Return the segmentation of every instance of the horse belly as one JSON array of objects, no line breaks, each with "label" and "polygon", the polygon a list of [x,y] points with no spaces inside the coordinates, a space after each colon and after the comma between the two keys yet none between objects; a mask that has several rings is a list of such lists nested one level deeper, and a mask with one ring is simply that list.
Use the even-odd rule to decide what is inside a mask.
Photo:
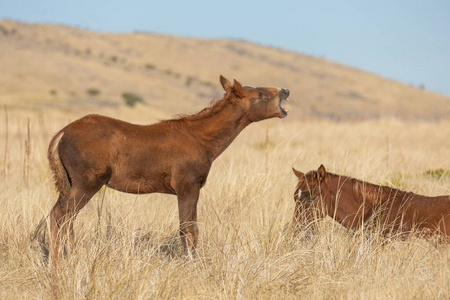
[{"label": "horse belly", "polygon": [[164,172],[158,172],[154,173],[143,170],[141,173],[139,169],[134,171],[128,170],[128,172],[115,170],[116,172],[113,171],[112,175],[106,185],[109,187],[119,191],[135,194],[158,193],[174,193],[170,188],[170,178],[167,177]]}]

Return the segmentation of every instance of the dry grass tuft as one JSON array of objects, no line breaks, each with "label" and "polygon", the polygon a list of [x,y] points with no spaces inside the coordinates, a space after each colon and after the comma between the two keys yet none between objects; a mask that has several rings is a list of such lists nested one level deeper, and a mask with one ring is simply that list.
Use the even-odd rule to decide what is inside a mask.
[{"label": "dry grass tuft", "polygon": [[[333,123],[326,121],[295,122],[272,120],[248,127],[214,164],[206,185],[201,193],[199,205],[200,239],[197,258],[189,259],[180,257],[176,197],[158,194],[135,196],[104,189],[82,210],[75,223],[77,247],[59,263],[59,292],[63,299],[93,298],[98,299],[136,298],[145,299],[199,298],[290,299],[306,298],[311,299],[365,298],[392,299],[442,299],[450,296],[450,246],[412,236],[405,241],[393,238],[386,241],[374,232],[350,232],[328,218],[317,223],[314,236],[305,227],[295,239],[283,230],[292,217],[294,208],[293,191],[296,182],[290,167],[306,171],[317,168],[322,162],[330,171],[348,175],[380,184],[387,182],[397,187],[428,195],[450,194],[450,176],[426,176],[428,170],[450,170],[450,123],[406,123],[390,120],[355,123]],[[0,122],[0,169],[3,177],[0,183],[0,298],[47,298],[50,293],[50,275],[40,250],[29,238],[42,216],[46,216],[57,199],[45,155],[47,145],[53,133],[78,116],[54,112],[27,113],[10,109],[7,122]],[[27,165],[24,179],[24,159]]]}]

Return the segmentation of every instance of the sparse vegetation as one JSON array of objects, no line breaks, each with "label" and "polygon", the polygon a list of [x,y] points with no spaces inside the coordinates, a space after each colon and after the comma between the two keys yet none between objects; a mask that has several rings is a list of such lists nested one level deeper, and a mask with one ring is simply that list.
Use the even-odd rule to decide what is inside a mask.
[{"label": "sparse vegetation", "polygon": [[127,106],[133,107],[138,103],[142,103],[144,102],[142,97],[134,93],[126,92],[122,94],[122,96]]},{"label": "sparse vegetation", "polygon": [[183,76],[181,74],[170,69],[164,69],[166,70],[161,70],[161,72],[162,74],[172,76],[178,79],[179,79]]},{"label": "sparse vegetation", "polygon": [[404,188],[404,184],[406,177],[412,177],[408,174],[403,173],[405,172],[399,171],[395,171],[391,173],[388,179],[384,184],[385,185],[393,188],[402,189]]},{"label": "sparse vegetation", "polygon": [[[450,148],[446,139],[450,134],[450,123],[418,123],[412,128],[411,123],[391,122],[334,123],[327,121],[307,121],[295,122],[289,119],[268,121],[249,126],[222,155],[212,168],[206,185],[201,192],[199,204],[200,242],[196,258],[179,257],[177,200],[174,196],[160,194],[132,195],[103,188],[81,212],[75,223],[77,247],[60,261],[58,285],[61,298],[91,298],[100,299],[123,298],[162,299],[176,298],[315,299],[363,298],[376,299],[445,299],[450,293],[450,247],[415,237],[404,240],[393,238],[384,241],[377,233],[348,231],[328,218],[318,223],[315,234],[311,235],[307,228],[301,229],[296,239],[282,231],[292,218],[294,204],[292,195],[296,180],[292,173],[291,166],[305,171],[315,169],[322,163],[332,171],[375,182],[382,182],[391,177],[398,178],[407,189],[427,195],[449,194],[450,177],[442,176],[438,185],[422,176],[405,176],[409,174],[420,174],[429,169],[438,174],[446,172],[426,167],[438,165],[444,170],[450,170]],[[0,123],[0,170],[4,169],[6,151],[8,166],[0,181],[0,198],[2,202],[0,213],[0,294],[3,299],[49,298],[49,271],[36,244],[30,242],[29,236],[42,217],[48,214],[57,197],[46,160],[46,148],[53,134],[68,122],[87,112],[81,110],[77,115],[54,111],[32,114],[10,109]],[[390,138],[391,149],[389,169],[384,164],[384,154],[386,145],[385,130],[397,138]],[[268,153],[254,149],[257,144],[275,143],[277,147]],[[116,109],[114,116],[134,122],[134,116]],[[428,149],[443,148],[430,157]],[[28,140],[29,151],[23,146],[24,140]],[[302,145],[300,149],[290,144]]]},{"label": "sparse vegetation", "polygon": [[1,25],[0,26],[0,33],[4,34],[5,35],[9,34],[8,33],[8,31],[6,27]]},{"label": "sparse vegetation", "polygon": [[[45,25],[30,24],[0,19],[0,35],[9,40],[2,49],[6,59],[0,60],[1,73],[0,82],[8,82],[8,92],[3,91],[0,97],[6,97],[10,94],[26,92],[31,97],[42,99],[41,91],[47,91],[52,87],[58,87],[58,95],[64,103],[71,89],[79,89],[93,78],[102,83],[102,95],[113,95],[120,91],[140,91],[143,98],[152,97],[152,103],[165,113],[182,113],[189,108],[185,103],[181,104],[182,111],[173,112],[173,106],[165,106],[163,102],[174,103],[182,97],[198,100],[197,104],[219,97],[222,90],[217,80],[219,73],[232,77],[234,73],[243,84],[257,85],[271,84],[291,89],[292,100],[290,104],[299,118],[332,118],[336,120],[351,120],[393,118],[408,120],[441,120],[449,118],[448,97],[419,89],[417,84],[407,85],[372,74],[312,56],[255,44],[247,41],[201,40],[193,38],[170,38],[170,45],[164,36],[152,34],[111,34],[106,38],[103,33],[49,24]],[[23,77],[32,79],[35,84],[23,86]],[[17,97],[16,105],[28,105],[23,97]],[[39,103],[52,106],[53,99],[49,97]],[[407,99],[409,105],[398,105],[399,99]],[[19,50],[29,46],[29,53]],[[120,95],[112,100],[122,102]],[[24,72],[13,71],[23,68]],[[85,92],[83,87],[78,96]],[[166,75],[168,80],[161,80]]]},{"label": "sparse vegetation", "polygon": [[440,179],[443,177],[450,177],[450,171],[446,169],[440,168],[438,169],[431,169],[424,172],[424,175],[428,177],[437,178],[435,179]]},{"label": "sparse vegetation", "polygon": [[202,80],[198,78],[195,76],[187,76],[185,80],[185,85],[188,87],[195,83],[201,85],[212,88],[214,89],[216,86],[213,82],[207,81]]},{"label": "sparse vegetation", "polygon": [[268,140],[270,141],[259,142],[254,145],[254,148],[261,151],[267,151],[276,147],[276,144],[272,141]]},{"label": "sparse vegetation", "polygon": [[96,97],[100,95],[100,93],[101,93],[99,89],[95,88],[88,88],[86,91],[88,95],[92,97]]},{"label": "sparse vegetation", "polygon": [[187,76],[185,82],[185,84],[187,87],[191,86],[195,79],[195,78],[191,76]]},{"label": "sparse vegetation", "polygon": [[14,35],[18,32],[17,31],[15,28],[9,29],[7,27],[0,24],[0,33],[2,33],[4,35]]}]

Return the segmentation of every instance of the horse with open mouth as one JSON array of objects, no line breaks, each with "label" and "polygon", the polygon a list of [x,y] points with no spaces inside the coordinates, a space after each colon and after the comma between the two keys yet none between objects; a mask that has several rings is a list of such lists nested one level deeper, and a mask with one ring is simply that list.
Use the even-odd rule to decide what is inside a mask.
[{"label": "horse with open mouth", "polygon": [[450,195],[431,197],[404,191],[386,186],[377,185],[346,176],[329,173],[322,164],[317,171],[311,171],[305,174],[293,168],[294,173],[298,179],[294,195],[294,199],[296,203],[292,225],[294,229],[301,224],[305,225],[328,215],[346,227],[352,229],[358,229],[370,220],[381,229],[383,234],[398,233],[402,234],[409,233],[414,229],[433,234],[439,234],[450,242]]},{"label": "horse with open mouth", "polygon": [[[235,79],[233,85],[221,75],[220,82],[225,92],[224,97],[198,113],[160,122],[150,125],[137,125],[101,115],[88,115],[69,124],[57,133],[51,141],[48,150],[48,156],[59,196],[50,214],[50,262],[55,267],[61,238],[69,248],[74,244],[73,224],[77,214],[104,185],[119,191],[136,194],[161,193],[176,195],[178,199],[180,234],[185,254],[194,251],[198,241],[197,214],[197,205],[200,189],[205,185],[212,163],[230,144],[245,127],[254,122],[276,117],[283,118],[287,116],[287,110],[283,108],[282,102],[289,100],[289,90],[284,88],[275,88],[243,86]],[[36,233],[43,227],[39,225]]]}]

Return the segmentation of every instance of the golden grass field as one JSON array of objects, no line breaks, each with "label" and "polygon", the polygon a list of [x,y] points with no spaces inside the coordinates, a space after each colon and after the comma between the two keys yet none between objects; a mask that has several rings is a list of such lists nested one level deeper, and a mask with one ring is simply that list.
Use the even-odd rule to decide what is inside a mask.
[{"label": "golden grass field", "polygon": [[[361,299],[445,299],[450,297],[450,246],[418,238],[382,240],[376,233],[351,232],[328,218],[320,222],[316,234],[310,237],[305,229],[296,239],[284,233],[285,226],[291,221],[294,207],[293,194],[296,181],[291,167],[307,172],[323,163],[329,171],[428,195],[450,194],[450,121],[430,122],[404,122],[393,119],[340,123],[323,120],[294,120],[289,117],[283,120],[273,119],[250,125],[213,164],[206,186],[202,189],[198,206],[200,235],[198,251],[195,258],[180,258],[177,205],[175,196],[156,194],[138,196],[102,189],[80,213],[75,223],[77,247],[59,262],[59,292],[62,299]],[[0,299],[44,299],[50,297],[50,273],[36,244],[30,242],[30,236],[40,219],[49,212],[57,197],[46,157],[47,146],[53,134],[69,122],[89,112],[98,112],[136,123],[152,123],[162,116],[143,106],[134,109],[123,107],[119,110],[107,109],[100,111],[27,110],[2,107],[0,116]]]}]

